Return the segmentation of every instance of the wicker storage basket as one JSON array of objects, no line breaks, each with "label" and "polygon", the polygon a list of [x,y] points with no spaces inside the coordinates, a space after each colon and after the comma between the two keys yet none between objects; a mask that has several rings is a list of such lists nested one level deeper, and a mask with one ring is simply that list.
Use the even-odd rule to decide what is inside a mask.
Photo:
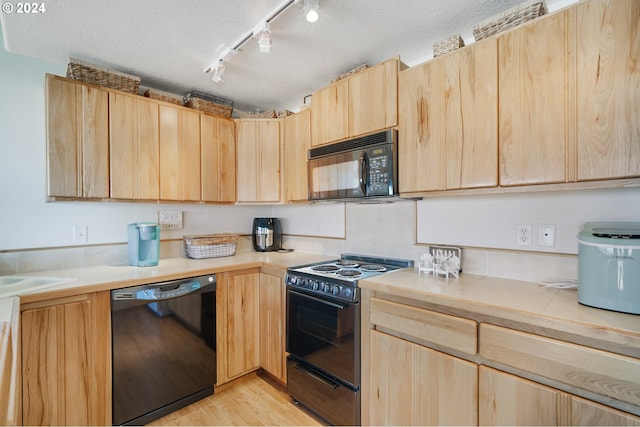
[{"label": "wicker storage basket", "polygon": [[141,78],[136,76],[131,75],[111,70],[102,69],[90,64],[78,60],[74,58],[69,58],[66,75],[69,78],[86,82],[88,83],[136,94],[138,93]]},{"label": "wicker storage basket", "polygon": [[191,91],[186,95],[184,105],[191,108],[225,117],[231,117],[233,111],[234,103],[233,101],[220,97],[202,92],[196,91]]},{"label": "wicker storage basket", "polygon": [[434,57],[444,54],[459,48],[466,46],[460,34],[456,34],[442,40],[433,44],[433,53]]},{"label": "wicker storage basket", "polygon": [[277,117],[280,118],[285,118],[289,116],[295,114],[289,110],[285,110],[287,109],[280,111],[277,113]]},{"label": "wicker storage basket", "polygon": [[178,105],[183,105],[183,97],[178,95],[153,89],[147,89],[144,94],[144,96],[153,99],[162,101],[167,102]]},{"label": "wicker storage basket", "polygon": [[473,28],[473,34],[477,42],[478,41],[511,28],[515,27],[521,24],[548,13],[544,0],[530,0],[477,24]]},{"label": "wicker storage basket", "polygon": [[351,76],[359,73],[367,69],[369,67],[365,64],[363,64],[342,74],[335,78],[331,81],[332,84]]},{"label": "wicker storage basket", "polygon": [[262,112],[245,112],[237,110],[236,111],[236,115],[240,118],[248,118],[252,119],[261,118],[277,118],[277,115],[275,110],[270,110]]},{"label": "wicker storage basket", "polygon": [[194,259],[198,259],[231,256],[235,254],[237,245],[238,234],[222,233],[224,234],[196,235],[187,235],[183,236],[183,240],[186,257]]}]

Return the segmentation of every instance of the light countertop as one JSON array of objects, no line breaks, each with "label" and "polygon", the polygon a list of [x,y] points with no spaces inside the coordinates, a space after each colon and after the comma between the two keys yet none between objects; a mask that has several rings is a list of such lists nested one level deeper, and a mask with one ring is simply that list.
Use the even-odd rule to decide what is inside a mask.
[{"label": "light countertop", "polygon": [[18,276],[55,277],[71,279],[61,284],[53,286],[46,285],[23,290],[16,291],[15,295],[19,296],[21,304],[70,296],[82,293],[95,292],[189,277],[264,266],[269,265],[283,270],[291,266],[301,265],[336,258],[315,254],[299,252],[282,253],[245,251],[236,253],[234,256],[204,259],[174,258],[160,260],[158,266],[148,267],[140,267],[125,265],[110,265],[42,271]]},{"label": "light countertop", "polygon": [[359,282],[361,288],[409,299],[420,301],[426,308],[542,335],[635,357],[640,358],[640,316],[584,306],[578,303],[576,289],[564,289],[548,288],[536,283],[462,273],[458,279],[419,274],[415,269],[410,268],[381,275]]},{"label": "light countertop", "polygon": [[[365,289],[420,301],[433,310],[449,313],[563,340],[640,358],[640,315],[626,314],[583,306],[578,303],[576,290],[568,290],[547,288],[536,283],[462,273],[458,279],[447,279],[420,274],[413,268],[391,272],[360,281],[360,286]],[[17,293],[21,304],[125,287],[235,270],[268,266],[283,269],[294,266],[329,260],[336,257],[300,252],[282,253],[245,251],[233,256],[198,260],[183,258],[162,259],[156,267],[138,267],[126,265],[109,265],[55,270],[32,273],[27,276],[70,278],[68,282],[56,286],[35,288]]]}]

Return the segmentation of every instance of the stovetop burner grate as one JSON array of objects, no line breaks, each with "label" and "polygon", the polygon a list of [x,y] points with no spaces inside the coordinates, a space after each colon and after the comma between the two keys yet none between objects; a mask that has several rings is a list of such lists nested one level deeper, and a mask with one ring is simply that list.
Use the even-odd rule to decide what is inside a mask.
[{"label": "stovetop burner grate", "polygon": [[335,264],[341,267],[348,268],[355,268],[359,266],[359,264],[358,263],[354,261],[341,259],[341,260],[336,261]]},{"label": "stovetop burner grate", "polygon": [[383,272],[387,270],[388,269],[384,266],[376,264],[365,264],[360,266],[360,269],[364,271],[371,272]]},{"label": "stovetop burner grate", "polygon": [[334,272],[340,270],[340,267],[336,265],[332,264],[328,264],[324,265],[312,266],[311,269],[312,270],[320,272]]},{"label": "stovetop burner grate", "polygon": [[343,277],[358,277],[362,275],[362,272],[358,270],[352,269],[342,269],[336,272],[336,274]]}]

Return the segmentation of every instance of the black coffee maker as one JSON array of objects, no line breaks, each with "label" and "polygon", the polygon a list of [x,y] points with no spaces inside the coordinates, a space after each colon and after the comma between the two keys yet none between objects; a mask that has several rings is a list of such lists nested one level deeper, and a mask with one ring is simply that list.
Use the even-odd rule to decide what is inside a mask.
[{"label": "black coffee maker", "polygon": [[282,235],[281,224],[279,218],[254,218],[253,223],[252,239],[253,243],[253,249],[260,252],[277,251],[281,249],[282,243]]}]

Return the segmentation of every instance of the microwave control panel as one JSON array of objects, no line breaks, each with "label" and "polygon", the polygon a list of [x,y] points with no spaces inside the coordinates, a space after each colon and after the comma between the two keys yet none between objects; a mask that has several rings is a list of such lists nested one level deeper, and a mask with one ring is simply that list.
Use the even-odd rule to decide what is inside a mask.
[{"label": "microwave control panel", "polygon": [[368,190],[367,195],[371,196],[380,195],[391,195],[393,190],[392,179],[390,175],[391,172],[389,151],[388,147],[380,147],[370,151],[368,161]]}]

